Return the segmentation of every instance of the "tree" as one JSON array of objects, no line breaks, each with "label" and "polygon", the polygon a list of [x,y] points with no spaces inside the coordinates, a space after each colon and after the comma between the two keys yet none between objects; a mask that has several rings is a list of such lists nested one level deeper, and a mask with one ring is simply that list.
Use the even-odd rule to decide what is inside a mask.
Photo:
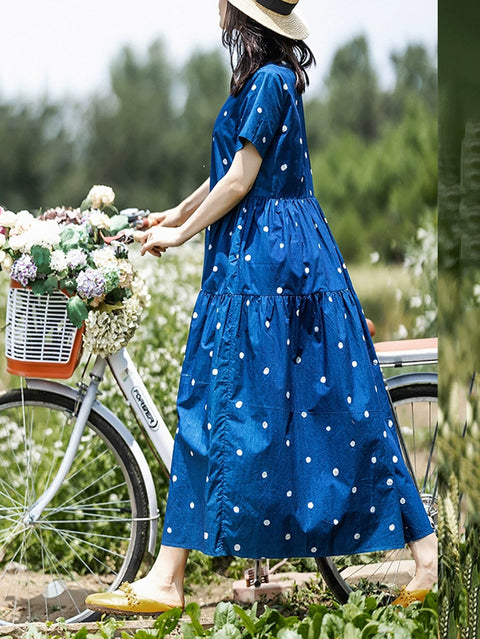
[{"label": "tree", "polygon": [[63,180],[70,170],[73,162],[73,145],[67,133],[66,125],[63,118],[61,106],[42,100],[36,105],[27,103],[15,105],[7,103],[0,105],[0,147],[3,151],[0,155],[0,203],[11,209],[34,208],[48,205],[50,191],[54,188],[56,182]]},{"label": "tree", "polygon": [[227,68],[222,56],[218,50],[204,53],[197,52],[192,55],[182,70],[181,78],[186,90],[186,96],[185,104],[179,119],[178,128],[180,137],[179,144],[180,151],[183,155],[183,174],[178,176],[182,190],[187,191],[194,189],[208,177],[210,169],[211,133],[215,119],[220,108],[228,95],[228,79]]},{"label": "tree", "polygon": [[385,261],[401,261],[404,256],[405,247],[410,238],[415,237],[418,224],[425,212],[435,209],[437,200],[437,131],[436,120],[421,100],[412,96],[405,116],[400,124],[392,124],[384,127],[379,138],[372,142],[367,142],[357,135],[346,132],[331,141],[326,148],[311,154],[316,194],[325,210],[335,236],[346,259],[360,261],[370,252],[377,250]]},{"label": "tree", "polygon": [[325,84],[328,94],[327,106],[330,129],[334,132],[349,130],[366,140],[374,139],[378,134],[380,110],[380,96],[376,73],[371,63],[368,42],[364,35],[356,37],[338,49],[334,56]]},{"label": "tree", "polygon": [[386,118],[399,120],[404,116],[410,97],[415,96],[420,99],[432,112],[436,112],[437,104],[437,73],[435,61],[423,45],[413,44],[407,46],[403,52],[393,52],[389,58],[394,67],[396,80],[394,90],[385,96],[385,104]]},{"label": "tree", "polygon": [[111,79],[112,93],[94,100],[90,109],[84,160],[88,167],[89,182],[111,184],[118,193],[118,200],[127,205],[135,205],[157,209],[165,206],[178,195],[177,178],[180,163],[174,104],[175,78],[174,70],[168,61],[162,42],[156,41],[149,47],[145,62],[129,48],[125,46],[111,67]]}]

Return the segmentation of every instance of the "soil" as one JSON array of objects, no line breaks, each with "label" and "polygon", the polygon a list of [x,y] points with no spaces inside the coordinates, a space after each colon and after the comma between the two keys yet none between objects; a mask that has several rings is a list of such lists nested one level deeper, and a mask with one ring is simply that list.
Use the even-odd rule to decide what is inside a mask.
[{"label": "soil", "polygon": [[[216,575],[210,584],[191,584],[185,603],[195,602],[201,607],[201,624],[206,627],[212,625],[216,606],[222,601],[251,603],[254,598],[261,600],[276,595],[279,591],[294,585],[289,572],[277,575],[272,575],[270,584],[264,584],[255,591],[251,588],[246,588],[245,581],[237,581]],[[30,601],[30,617],[41,619],[45,614],[46,594],[55,594],[46,590],[47,586],[52,589],[51,581],[47,582],[42,574],[25,571],[25,584],[29,584],[26,592]],[[17,607],[14,613],[12,587],[7,574],[0,582],[0,602],[10,601],[11,606],[0,607],[0,620],[18,622],[20,618],[14,619],[14,614],[22,616],[27,613],[26,598],[23,608],[19,604],[20,597],[17,593]],[[76,599],[79,605],[83,603],[85,593],[98,591],[99,582],[91,577],[81,577],[76,582]],[[133,634],[137,628],[152,628],[155,618],[140,618],[126,621],[118,633],[123,629]],[[4,636],[21,637],[27,629],[27,625],[21,624],[14,626],[0,626],[0,638]],[[63,634],[57,624],[48,625],[36,621],[37,629],[47,634]],[[68,624],[69,632],[75,632],[86,625],[90,632],[95,632],[98,628],[96,623]],[[298,586],[315,576],[311,573],[295,573],[294,579]],[[70,616],[74,614],[74,608],[70,612],[66,609],[58,612],[58,616]],[[65,592],[59,596],[63,605],[68,604],[69,598]],[[58,603],[58,595],[50,599]],[[49,618],[55,618],[54,608]],[[189,621],[188,615],[184,621]]]},{"label": "soil", "polygon": [[[233,580],[218,577],[211,584],[201,585],[194,584],[186,600],[187,605],[191,600],[197,602],[201,608],[201,624],[207,626],[212,624],[216,605],[221,601],[233,601]],[[41,619],[45,614],[45,605],[46,583],[43,575],[32,573],[25,571],[25,584],[29,583],[27,592],[30,603],[30,615],[32,619]],[[7,621],[19,622],[18,615],[23,616],[28,612],[26,603],[18,605],[19,598],[17,594],[17,607],[14,612],[12,587],[7,574],[0,582],[0,602],[10,601],[10,605],[0,607],[0,619]],[[83,577],[78,580],[76,601],[82,603],[86,593],[98,590],[98,582],[90,577]],[[145,628],[152,627],[154,619],[150,618],[143,618],[133,621],[125,621],[125,630],[133,632],[138,628]],[[15,626],[0,626],[0,637],[5,636],[21,637],[26,629],[26,625],[22,624]],[[49,627],[42,623],[36,622],[37,627],[40,631],[52,634],[58,633],[58,626],[54,625]],[[70,631],[86,626],[94,632],[97,628],[97,624],[84,623],[68,625]],[[67,594],[60,595],[62,603],[67,604],[68,600]],[[68,617],[68,609],[57,614]],[[14,617],[16,611],[17,618]]]}]

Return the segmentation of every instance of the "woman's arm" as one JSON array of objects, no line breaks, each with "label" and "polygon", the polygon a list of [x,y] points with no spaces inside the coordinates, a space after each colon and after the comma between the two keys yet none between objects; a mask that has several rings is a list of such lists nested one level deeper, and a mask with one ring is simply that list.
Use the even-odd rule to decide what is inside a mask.
[{"label": "woman's arm", "polygon": [[210,179],[208,178],[205,182],[179,204],[171,209],[160,212],[150,213],[143,223],[143,227],[150,228],[158,224],[163,226],[174,227],[180,226],[183,223],[193,214],[207,197],[210,189]]},{"label": "woman's arm", "polygon": [[244,147],[235,154],[231,167],[224,177],[219,181],[193,213],[179,226],[175,228],[163,226],[156,226],[145,232],[139,239],[142,243],[142,255],[149,252],[157,256],[167,248],[181,245],[205,228],[222,217],[230,211],[248,194],[255,182],[262,163],[262,158],[252,143],[246,143]]}]

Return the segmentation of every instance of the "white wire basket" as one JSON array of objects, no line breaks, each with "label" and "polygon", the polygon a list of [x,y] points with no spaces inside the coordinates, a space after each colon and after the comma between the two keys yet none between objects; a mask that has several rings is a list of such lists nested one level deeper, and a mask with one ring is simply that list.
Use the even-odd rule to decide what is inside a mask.
[{"label": "white wire basket", "polygon": [[21,288],[13,282],[8,295],[7,305],[5,347],[8,372],[21,376],[34,377],[68,378],[72,375],[80,356],[82,332],[68,320],[67,309],[68,296],[59,290],[47,295],[36,295],[29,289]]}]

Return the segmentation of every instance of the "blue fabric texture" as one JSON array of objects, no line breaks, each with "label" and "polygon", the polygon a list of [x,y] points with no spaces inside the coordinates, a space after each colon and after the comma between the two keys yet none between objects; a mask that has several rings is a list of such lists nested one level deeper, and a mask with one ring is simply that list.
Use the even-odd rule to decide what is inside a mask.
[{"label": "blue fabric texture", "polygon": [[254,144],[264,160],[254,187],[240,205],[206,230],[203,280],[192,318],[178,396],[178,425],[163,538],[165,545],[201,550],[208,555],[233,555],[249,557],[323,556],[395,548],[433,532],[424,507],[403,463],[380,370],[362,311],[341,255],[314,194],[301,98],[295,90],[295,74],[285,66],[269,64],[261,68],[236,97],[229,96],[215,123],[212,148],[211,187],[226,174],[238,149],[248,141]]}]

